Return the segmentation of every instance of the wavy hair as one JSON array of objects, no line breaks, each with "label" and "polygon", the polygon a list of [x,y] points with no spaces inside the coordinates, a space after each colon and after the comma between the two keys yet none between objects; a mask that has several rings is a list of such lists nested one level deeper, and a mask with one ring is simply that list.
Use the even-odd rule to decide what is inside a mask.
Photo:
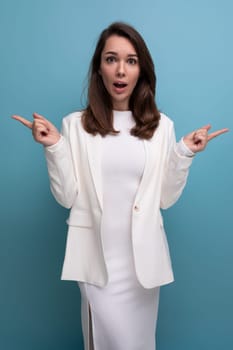
[{"label": "wavy hair", "polygon": [[116,134],[119,132],[113,129],[113,107],[111,97],[105,87],[99,72],[101,60],[101,55],[105,45],[106,41],[110,36],[115,35],[128,39],[131,43],[137,52],[140,69],[140,74],[136,85],[129,100],[129,108],[132,112],[135,121],[135,125],[131,130],[131,135],[144,139],[150,139],[158,126],[160,118],[160,114],[157,108],[155,100],[156,84],[156,77],[154,68],[154,64],[149,51],[141,35],[131,26],[125,23],[119,22],[114,22],[102,32],[97,43],[94,54],[92,58],[89,70],[88,93],[88,103],[82,117],[83,128],[89,133],[95,135],[99,133],[103,136],[110,134]]}]

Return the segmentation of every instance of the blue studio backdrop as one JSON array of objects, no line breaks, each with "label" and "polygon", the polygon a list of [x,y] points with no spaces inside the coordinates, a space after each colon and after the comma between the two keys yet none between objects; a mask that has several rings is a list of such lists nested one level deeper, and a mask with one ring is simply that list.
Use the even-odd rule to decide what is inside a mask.
[{"label": "blue studio backdrop", "polygon": [[[184,134],[211,122],[213,130],[225,127],[233,128],[232,94],[233,90],[233,52],[232,41],[233,23],[232,18],[233,4],[231,0],[149,0],[141,1],[119,0],[114,2],[103,0],[96,1],[64,0],[0,0],[0,113],[1,117],[0,136],[1,147],[0,246],[0,350],[72,350],[83,349],[80,318],[80,294],[76,283],[59,281],[65,247],[68,211],[57,204],[50,193],[42,146],[33,141],[29,130],[10,118],[11,114],[19,114],[30,119],[34,111],[46,116],[60,129],[62,117],[72,111],[83,108],[86,98],[82,99],[89,64],[99,33],[112,22],[118,20],[125,21],[136,27],[143,36],[154,59],[158,81],[157,88],[157,101],[160,109],[174,120],[178,139]],[[233,348],[233,273],[233,232],[232,227],[233,205],[232,154],[233,144],[232,131],[210,142],[205,152],[198,154],[194,160],[187,186],[182,197],[175,206],[163,213],[175,272],[175,283],[162,288],[157,334],[157,350],[213,350]]]}]

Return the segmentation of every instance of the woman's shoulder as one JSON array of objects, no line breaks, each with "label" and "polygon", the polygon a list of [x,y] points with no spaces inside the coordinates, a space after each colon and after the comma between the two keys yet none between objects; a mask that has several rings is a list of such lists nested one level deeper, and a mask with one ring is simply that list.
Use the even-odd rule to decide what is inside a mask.
[{"label": "woman's shoulder", "polygon": [[81,120],[81,118],[84,112],[84,110],[80,110],[82,111],[75,111],[68,114],[63,118],[63,121],[66,122],[70,123],[71,122],[74,120],[78,120],[77,119]]},{"label": "woman's shoulder", "polygon": [[155,132],[152,139],[155,140],[157,140],[158,135],[164,139],[169,136],[174,128],[174,124],[172,120],[164,113],[160,112],[160,118],[158,127]]},{"label": "woman's shoulder", "polygon": [[173,123],[172,119],[165,114],[161,112],[160,113],[160,118],[161,116],[160,120],[160,124],[161,124],[166,127],[167,126],[172,126],[173,124]]}]

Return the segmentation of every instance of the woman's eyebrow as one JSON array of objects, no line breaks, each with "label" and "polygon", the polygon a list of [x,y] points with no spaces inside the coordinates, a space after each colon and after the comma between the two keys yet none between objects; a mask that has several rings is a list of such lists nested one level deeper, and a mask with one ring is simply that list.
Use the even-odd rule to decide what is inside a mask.
[{"label": "woman's eyebrow", "polygon": [[[117,57],[118,53],[114,51],[108,51],[104,53],[105,55],[109,54],[116,55]],[[137,57],[139,56],[135,53],[131,53],[133,54],[129,54],[126,56],[131,57]]]},{"label": "woman's eyebrow", "polygon": [[106,54],[110,54],[117,55],[117,53],[113,51],[108,51],[104,53]]}]

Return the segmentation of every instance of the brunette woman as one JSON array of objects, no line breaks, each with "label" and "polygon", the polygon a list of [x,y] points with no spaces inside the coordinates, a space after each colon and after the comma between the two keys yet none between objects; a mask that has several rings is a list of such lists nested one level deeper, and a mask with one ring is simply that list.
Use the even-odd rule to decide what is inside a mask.
[{"label": "brunette woman", "polygon": [[152,58],[143,39],[135,29],[125,23],[114,23],[101,33],[91,62],[89,78],[88,105],[84,111],[71,113],[64,119],[61,133],[45,118],[35,113],[33,123],[19,116],[12,117],[31,129],[35,140],[44,145],[52,192],[59,203],[65,207],[71,209],[68,221],[69,229],[62,278],[78,281],[82,297],[82,320],[85,349],[106,350],[155,350],[155,334],[160,286],[174,281],[160,208],[168,208],[177,201],[185,185],[190,165],[196,152],[203,151],[209,140],[227,131],[223,129],[209,134],[210,125],[205,126],[183,137],[178,144],[175,140],[173,122],[158,110],[155,101],[155,92],[156,80]]}]

